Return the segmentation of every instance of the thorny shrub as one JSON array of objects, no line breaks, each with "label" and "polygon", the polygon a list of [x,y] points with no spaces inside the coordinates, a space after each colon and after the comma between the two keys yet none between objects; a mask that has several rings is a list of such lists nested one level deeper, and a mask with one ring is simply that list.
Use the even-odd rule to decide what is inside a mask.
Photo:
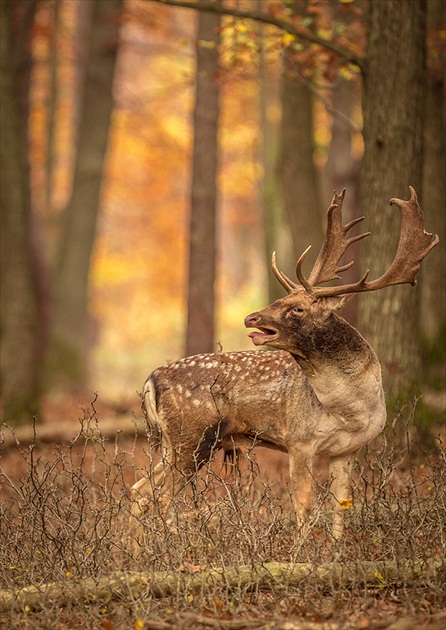
[{"label": "thorny shrub", "polygon": [[285,474],[282,483],[272,480],[267,467],[253,450],[244,454],[238,467],[229,475],[220,459],[207,466],[184,495],[176,498],[168,519],[158,509],[156,492],[150,512],[141,519],[136,542],[130,523],[129,488],[141,474],[150,475],[158,456],[135,434],[134,439],[117,436],[113,442],[101,435],[94,411],[86,414],[74,439],[68,445],[39,446],[37,439],[29,448],[16,444],[14,458],[4,456],[0,468],[0,589],[11,592],[26,586],[88,578],[100,579],[120,571],[146,573],[149,579],[159,572],[194,574],[210,567],[238,567],[271,561],[312,563],[315,567],[328,562],[347,563],[359,566],[364,560],[385,563],[441,563],[434,572],[397,583],[369,586],[361,581],[349,588],[328,584],[322,587],[305,580],[293,587],[285,584],[270,591],[210,584],[199,593],[178,592],[163,598],[129,589],[128,596],[109,601],[88,597],[62,605],[46,600],[39,609],[26,608],[0,613],[0,627],[10,628],[83,627],[87,628],[202,627],[219,627],[245,627],[264,618],[277,629],[285,620],[306,623],[331,623],[330,627],[386,627],[396,618],[409,615],[420,627],[443,622],[446,603],[444,554],[446,539],[446,448],[439,438],[433,451],[425,454],[411,444],[409,421],[404,428],[408,443],[404,447],[389,434],[382,436],[357,457],[353,478],[353,508],[345,511],[345,534],[336,541],[330,531],[330,479],[315,478],[319,498],[306,527],[300,530],[295,523]]}]

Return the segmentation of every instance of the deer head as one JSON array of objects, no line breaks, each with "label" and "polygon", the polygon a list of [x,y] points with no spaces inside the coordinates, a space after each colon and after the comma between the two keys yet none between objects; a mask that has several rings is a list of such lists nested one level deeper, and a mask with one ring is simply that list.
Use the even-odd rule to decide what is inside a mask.
[{"label": "deer head", "polygon": [[333,314],[351,296],[356,293],[374,291],[393,285],[408,283],[415,285],[415,275],[419,271],[422,261],[440,239],[424,230],[424,216],[414,189],[410,186],[410,197],[409,201],[393,198],[389,202],[401,211],[401,224],[399,241],[395,258],[386,272],[376,280],[368,281],[369,269],[356,283],[325,287],[319,285],[340,278],[339,274],[351,267],[354,261],[339,266],[340,261],[352,243],[369,236],[369,232],[348,238],[350,229],[365,218],[357,218],[345,225],[342,224],[342,206],[345,190],[339,195],[335,192],[327,214],[327,228],[324,242],[308,279],[303,274],[302,265],[311,246],[306,249],[297,261],[296,272],[299,283],[294,282],[277,268],[275,252],[272,258],[272,267],[276,276],[289,295],[275,302],[261,311],[247,316],[245,320],[246,328],[256,327],[258,331],[250,333],[253,343],[258,346],[266,344],[292,352],[297,357],[308,359],[310,353],[317,353],[317,349],[326,354],[330,348],[335,355],[346,341],[346,329],[342,332],[339,327],[339,319]]}]

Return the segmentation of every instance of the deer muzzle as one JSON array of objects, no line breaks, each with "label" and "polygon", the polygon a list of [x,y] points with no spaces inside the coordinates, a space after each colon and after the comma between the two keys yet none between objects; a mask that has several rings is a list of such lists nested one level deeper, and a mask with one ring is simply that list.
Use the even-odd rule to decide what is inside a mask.
[{"label": "deer muzzle", "polygon": [[272,341],[278,337],[278,331],[274,328],[267,326],[262,325],[262,316],[258,313],[254,313],[247,316],[244,321],[245,327],[250,328],[257,328],[258,330],[251,332],[247,335],[252,339],[254,345],[262,345]]}]

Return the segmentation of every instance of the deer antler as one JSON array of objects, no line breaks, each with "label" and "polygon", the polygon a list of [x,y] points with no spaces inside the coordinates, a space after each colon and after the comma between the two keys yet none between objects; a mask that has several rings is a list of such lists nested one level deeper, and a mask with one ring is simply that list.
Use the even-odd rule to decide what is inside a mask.
[{"label": "deer antler", "polygon": [[[335,192],[329,211],[326,236],[321,250],[308,280],[304,277],[301,267],[309,248],[302,254],[297,263],[296,272],[298,279],[307,292],[316,299],[323,297],[330,297],[361,292],[374,291],[392,285],[408,283],[415,285],[415,275],[419,271],[422,261],[439,241],[438,236],[424,231],[424,214],[418,202],[415,190],[409,186],[411,195],[409,201],[393,198],[389,202],[398,207],[401,213],[401,223],[399,243],[394,260],[386,272],[376,280],[368,282],[369,269],[357,283],[330,287],[320,287],[316,285],[339,277],[338,274],[351,267],[353,261],[341,267],[336,267],[339,260],[352,243],[371,234],[367,233],[346,239],[347,232],[364,217],[358,218],[343,226],[341,219],[344,190],[339,197]],[[299,286],[292,282],[281,272],[277,271],[288,284],[288,289],[282,281],[283,286],[291,293]]]},{"label": "deer antler", "polygon": [[376,280],[367,282],[368,270],[358,282],[348,285],[323,288],[313,288],[313,294],[316,298],[341,295],[351,293],[374,291],[393,285],[408,283],[415,285],[415,275],[419,271],[422,261],[427,255],[439,242],[438,236],[424,231],[424,214],[418,203],[416,191],[410,186],[410,199],[406,201],[395,198],[390,199],[390,203],[398,207],[401,213],[401,221],[400,236],[396,254],[392,263],[386,272]]},{"label": "deer antler", "polygon": [[350,245],[370,235],[370,231],[353,237],[345,238],[352,227],[364,220],[364,216],[357,218],[345,225],[342,224],[342,206],[345,195],[345,188],[339,196],[335,190],[330,207],[327,212],[327,226],[324,242],[313,267],[311,274],[307,280],[302,271],[302,265],[310,249],[311,245],[303,252],[296,264],[296,274],[300,284],[293,282],[282,272],[277,268],[275,251],[272,260],[272,268],[277,278],[288,293],[292,293],[302,285],[311,296],[315,291],[315,287],[320,284],[341,277],[337,274],[344,272],[353,265],[354,260],[338,268],[338,263]]},{"label": "deer antler", "polygon": [[303,253],[297,262],[296,269],[296,273],[299,280],[306,290],[311,293],[314,286],[327,282],[331,280],[341,278],[338,274],[350,268],[354,264],[354,260],[340,267],[336,266],[350,245],[370,235],[370,232],[364,233],[354,237],[346,238],[347,234],[355,225],[364,220],[364,217],[360,217],[353,220],[346,225],[342,225],[342,207],[345,194],[345,188],[339,195],[335,192],[330,206],[327,213],[327,223],[326,234],[323,245],[307,281],[302,271],[302,264],[309,248]]}]

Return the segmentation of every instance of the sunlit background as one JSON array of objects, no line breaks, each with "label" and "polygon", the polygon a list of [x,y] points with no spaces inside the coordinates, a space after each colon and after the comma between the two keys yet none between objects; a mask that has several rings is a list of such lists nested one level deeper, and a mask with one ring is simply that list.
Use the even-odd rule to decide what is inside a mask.
[{"label": "sunlit background", "polygon": [[[95,390],[108,398],[131,397],[154,367],[183,355],[186,311],[187,249],[195,59],[193,48],[196,18],[193,12],[170,10],[138,0],[128,0],[121,27],[119,55],[114,85],[115,107],[109,141],[106,173],[102,190],[102,205],[92,267],[91,290],[91,382]],[[263,170],[261,161],[260,78],[255,56],[250,54],[249,39],[243,48],[244,23],[227,21],[223,36],[221,87],[222,95],[220,142],[217,304],[217,339],[225,351],[251,348],[242,322],[245,315],[267,303],[267,292],[261,205]],[[54,253],[51,248],[58,234],[58,219],[67,202],[71,185],[77,89],[76,68],[76,0],[65,0],[60,4],[57,76],[59,86],[53,144],[53,181],[46,181],[48,99],[51,79],[51,7],[44,3],[39,5],[33,42],[34,65],[31,86],[31,155],[34,210],[41,216],[49,263]],[[272,126],[280,122],[279,85],[282,61],[277,51],[283,37],[275,29],[269,29],[265,53],[270,91],[265,112]],[[331,117],[326,112],[323,101],[315,101],[315,155],[318,168],[323,168],[330,140]],[[363,145],[358,133],[352,150],[359,156]],[[230,56],[237,43],[237,58]]]}]

